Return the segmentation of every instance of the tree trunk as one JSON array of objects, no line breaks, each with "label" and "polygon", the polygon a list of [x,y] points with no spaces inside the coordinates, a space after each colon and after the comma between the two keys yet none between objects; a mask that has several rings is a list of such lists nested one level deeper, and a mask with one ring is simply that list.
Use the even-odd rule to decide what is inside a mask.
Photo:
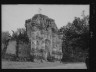
[{"label": "tree trunk", "polygon": [[64,42],[63,40],[62,46],[62,50],[63,56],[61,60],[61,61],[65,61],[68,57],[69,56],[68,51],[68,47],[67,40],[65,40]]},{"label": "tree trunk", "polygon": [[16,40],[16,59],[18,59],[19,55],[19,40]]}]

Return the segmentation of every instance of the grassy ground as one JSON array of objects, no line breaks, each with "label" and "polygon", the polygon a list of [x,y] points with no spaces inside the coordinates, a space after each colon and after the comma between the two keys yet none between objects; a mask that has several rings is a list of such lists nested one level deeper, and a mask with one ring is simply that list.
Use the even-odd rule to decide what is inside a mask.
[{"label": "grassy ground", "polygon": [[6,61],[2,61],[2,69],[86,69],[86,67],[85,63],[66,63],[52,62],[48,62],[40,63],[26,62],[11,62],[13,61],[10,62]]}]

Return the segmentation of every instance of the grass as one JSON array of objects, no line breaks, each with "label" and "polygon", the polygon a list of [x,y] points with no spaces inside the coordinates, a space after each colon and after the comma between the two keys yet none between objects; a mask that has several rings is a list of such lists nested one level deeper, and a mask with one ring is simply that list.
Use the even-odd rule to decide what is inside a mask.
[{"label": "grass", "polygon": [[46,62],[42,63],[28,62],[20,62],[6,61],[2,61],[2,69],[86,69],[86,67],[85,63],[61,63],[57,61],[58,62]]}]

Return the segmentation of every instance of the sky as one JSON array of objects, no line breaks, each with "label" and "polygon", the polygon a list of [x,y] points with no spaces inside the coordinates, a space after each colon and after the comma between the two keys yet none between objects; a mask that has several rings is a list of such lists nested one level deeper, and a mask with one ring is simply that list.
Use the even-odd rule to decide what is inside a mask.
[{"label": "sky", "polygon": [[[19,28],[25,28],[25,20],[32,18],[34,15],[40,13],[49,17],[50,18],[54,19],[56,24],[58,28],[58,29],[63,26],[64,26],[69,22],[73,23],[72,22],[74,19],[74,17],[78,17],[82,18],[81,15],[83,10],[85,10],[85,15],[89,15],[89,7],[90,9],[89,5],[46,5],[40,4],[42,5],[36,4],[38,5],[34,4],[30,5],[24,4],[26,5],[22,4],[17,4],[19,5],[2,5],[2,31],[9,31],[10,34],[12,34],[12,33],[11,29],[12,30],[16,31],[18,27]],[[39,9],[40,7],[41,11]]]}]

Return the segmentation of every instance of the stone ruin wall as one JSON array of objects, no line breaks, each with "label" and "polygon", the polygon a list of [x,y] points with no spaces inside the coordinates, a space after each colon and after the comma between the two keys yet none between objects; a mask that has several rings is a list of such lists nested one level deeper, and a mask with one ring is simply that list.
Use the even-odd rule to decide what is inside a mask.
[{"label": "stone ruin wall", "polygon": [[[47,16],[39,14],[35,14],[37,15],[34,15],[32,19],[30,19],[26,20],[25,26],[27,31],[27,34],[31,43],[31,51],[33,49],[44,49],[45,53],[46,56],[49,52],[50,55],[52,55],[52,51],[53,49],[57,49],[60,50],[61,49],[61,45],[62,41],[61,43],[62,40],[59,38],[58,31],[57,27],[53,19],[47,17]],[[33,54],[32,51],[31,52],[31,54]]]}]

